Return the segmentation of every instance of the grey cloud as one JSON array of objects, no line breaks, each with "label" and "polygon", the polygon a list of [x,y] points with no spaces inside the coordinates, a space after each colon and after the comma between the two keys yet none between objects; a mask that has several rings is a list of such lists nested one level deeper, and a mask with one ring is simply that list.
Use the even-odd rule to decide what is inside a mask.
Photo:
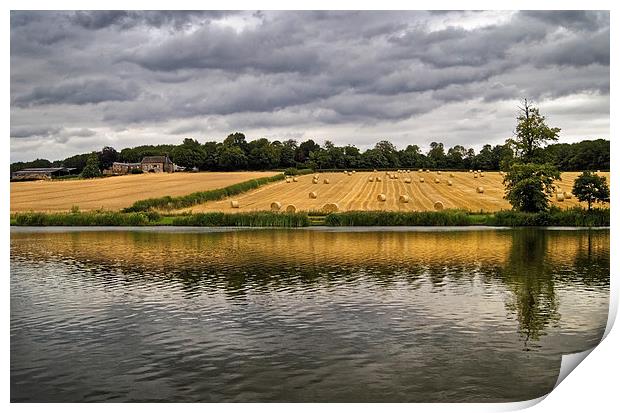
[{"label": "grey cloud", "polygon": [[123,84],[124,83],[105,79],[84,79],[86,80],[69,81],[53,86],[39,86],[34,88],[31,92],[17,96],[13,99],[12,104],[19,107],[23,107],[35,105],[58,104],[70,104],[77,105],[110,101],[124,101],[131,100],[137,97],[139,90],[137,86],[133,83]]},{"label": "grey cloud", "polygon": [[[27,139],[55,142],[65,139],[67,148],[77,148],[106,138],[122,146],[147,143],[152,139],[175,142],[180,134],[205,130],[213,137],[242,129],[250,136],[258,129],[261,134],[298,133],[306,128],[336,137],[359,136],[360,142],[371,142],[374,138],[368,135],[384,129],[403,139],[413,133],[402,125],[435,134],[457,119],[437,120],[432,114],[448,112],[450,116],[467,116],[444,109],[461,105],[485,107],[476,124],[482,128],[506,113],[491,114],[490,109],[525,96],[552,103],[578,94],[596,102],[609,95],[609,12],[534,12],[504,13],[396,11],[376,12],[229,12],[133,11],[11,12],[11,137],[19,151],[27,151]],[[609,110],[600,104],[591,106],[597,119],[609,117]],[[454,127],[452,141],[471,136]]]},{"label": "grey cloud", "polygon": [[57,134],[61,131],[61,127],[37,126],[21,126],[17,127],[12,127],[10,131],[11,138],[19,138],[42,137],[47,137],[52,135]]}]

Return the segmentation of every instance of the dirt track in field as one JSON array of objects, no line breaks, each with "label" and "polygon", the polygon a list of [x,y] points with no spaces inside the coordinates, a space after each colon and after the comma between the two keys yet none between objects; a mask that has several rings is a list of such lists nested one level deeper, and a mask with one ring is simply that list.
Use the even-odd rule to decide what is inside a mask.
[{"label": "dirt track in field", "polygon": [[278,172],[202,172],[200,173],[165,173],[129,175],[87,180],[47,181],[12,182],[10,192],[11,212],[37,211],[50,212],[69,211],[74,204],[84,211],[97,209],[116,210],[130,206],[133,202],[147,198],[184,195],[194,192],[215,189],[256,178],[272,176]]},{"label": "dirt track in field", "polygon": [[[445,209],[456,208],[476,212],[480,211],[491,212],[510,208],[509,204],[504,198],[503,176],[498,172],[485,172],[483,177],[474,178],[474,173],[462,172],[454,172],[452,178],[449,172],[422,172],[398,173],[398,179],[392,179],[384,172],[358,172],[350,176],[343,173],[319,173],[319,184],[313,184],[313,175],[298,176],[298,182],[277,182],[225,200],[210,202],[185,209],[195,212],[217,211],[230,212],[269,210],[272,202],[280,202],[283,210],[289,204],[294,205],[298,211],[320,211],[326,203],[337,203],[340,211],[355,210],[421,211],[434,210],[435,201],[441,201]],[[562,180],[555,183],[563,191],[569,192],[579,172],[567,172],[562,174]],[[552,203],[563,208],[571,207],[579,204],[575,197],[558,202],[554,195]],[[407,203],[399,202],[399,195],[408,195],[411,200]],[[231,208],[230,200],[238,200],[240,208]],[[379,194],[385,194],[387,201],[381,202],[376,199]],[[312,190],[317,193],[317,199],[310,199],[309,194]],[[476,188],[480,186],[484,188],[484,193],[477,193]],[[605,177],[609,180],[609,173],[600,173]],[[405,183],[405,178],[410,178],[412,183]],[[329,179],[329,184],[322,183],[325,178]],[[447,180],[452,180],[452,186],[448,185]],[[376,181],[377,176],[381,178],[381,182]],[[370,177],[374,178],[374,182],[369,182]],[[424,178],[425,182],[420,182],[420,178]],[[439,183],[435,183],[435,178],[439,179]]]}]

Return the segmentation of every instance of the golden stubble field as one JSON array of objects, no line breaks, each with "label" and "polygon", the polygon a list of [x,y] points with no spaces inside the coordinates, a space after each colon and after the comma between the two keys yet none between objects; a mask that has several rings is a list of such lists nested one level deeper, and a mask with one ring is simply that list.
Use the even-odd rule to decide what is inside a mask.
[{"label": "golden stubble field", "polygon": [[[289,205],[294,205],[297,211],[321,211],[326,203],[337,203],[339,211],[358,210],[414,211],[427,211],[434,210],[434,203],[441,201],[445,209],[457,208],[476,212],[481,211],[490,212],[512,208],[504,198],[503,176],[498,172],[485,172],[483,177],[474,178],[474,173],[462,172],[454,172],[452,178],[449,172],[422,172],[398,173],[398,179],[390,179],[384,170],[379,172],[358,172],[352,175],[341,173],[318,173],[318,183],[313,183],[314,174],[297,177],[299,182],[277,182],[225,200],[210,202],[184,209],[183,211],[202,212],[214,211],[231,212],[270,210],[272,202],[280,202],[283,210]],[[562,174],[562,180],[555,183],[561,191],[570,191],[579,172],[567,172]],[[552,203],[563,208],[571,207],[579,204],[574,196],[559,203],[554,195]],[[400,195],[407,195],[410,202],[404,203],[399,201]],[[231,208],[231,199],[239,202],[239,208]],[[376,198],[382,193],[387,198],[383,203]],[[477,187],[483,187],[484,193],[477,193]],[[316,199],[310,198],[311,191],[316,193]],[[609,173],[601,173],[606,177],[609,183]],[[452,185],[448,186],[448,180],[452,180]],[[406,183],[407,177],[412,182]],[[424,178],[424,182],[420,182],[420,178]],[[373,182],[368,181],[372,176]],[[380,183],[375,179],[381,178]],[[325,178],[329,183],[324,183]]]},{"label": "golden stubble field", "polygon": [[69,211],[74,204],[84,211],[99,209],[116,210],[130,206],[133,202],[147,198],[185,195],[193,192],[210,190],[257,178],[272,176],[278,172],[201,172],[199,173],[169,173],[129,175],[87,180],[47,181],[14,182],[10,183],[10,192],[11,212],[39,211],[46,212]]}]

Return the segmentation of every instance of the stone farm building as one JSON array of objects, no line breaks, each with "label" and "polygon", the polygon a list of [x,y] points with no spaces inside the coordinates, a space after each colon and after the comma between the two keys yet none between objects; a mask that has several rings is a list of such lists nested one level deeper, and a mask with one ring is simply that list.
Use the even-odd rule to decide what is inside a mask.
[{"label": "stone farm building", "polygon": [[104,171],[105,173],[112,174],[116,175],[127,174],[131,172],[131,170],[141,170],[141,163],[131,163],[113,162],[111,169]]},{"label": "stone farm building", "polygon": [[141,165],[143,172],[174,172],[174,165],[167,155],[162,156],[147,156],[142,159]]},{"label": "stone farm building", "polygon": [[111,168],[104,170],[104,174],[109,175],[121,175],[131,173],[132,170],[141,170],[144,172],[173,172],[177,169],[167,155],[161,156],[145,156],[140,163],[134,163],[114,162]]},{"label": "stone farm building", "polygon": [[67,175],[71,175],[76,168],[56,167],[50,167],[48,168],[27,168],[17,171],[13,172],[11,175],[11,179],[16,180],[33,180],[50,179]]}]

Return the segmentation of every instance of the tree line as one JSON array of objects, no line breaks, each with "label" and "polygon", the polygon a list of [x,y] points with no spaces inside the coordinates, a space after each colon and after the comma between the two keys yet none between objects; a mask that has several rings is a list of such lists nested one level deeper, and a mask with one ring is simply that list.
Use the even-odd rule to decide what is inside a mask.
[{"label": "tree line", "polygon": [[[520,156],[518,147],[511,139],[501,145],[484,145],[477,154],[473,148],[456,145],[446,149],[442,142],[431,142],[429,150],[425,154],[418,145],[409,145],[401,150],[387,140],[378,141],[372,148],[362,151],[353,145],[338,146],[327,140],[322,147],[311,139],[299,143],[295,140],[271,141],[264,138],[248,141],[243,133],[238,132],[229,135],[223,142],[208,141],[203,143],[191,138],[185,138],[181,144],[145,145],[117,150],[108,146],[94,153],[97,157],[100,170],[109,168],[113,162],[140,162],[144,156],[168,155],[175,164],[186,168],[208,171],[259,170],[284,169],[290,167],[318,169],[417,169],[421,168],[455,170],[479,169],[484,170],[505,170]],[[561,171],[599,170],[610,170],[610,140],[596,139],[569,144],[559,143],[534,148],[526,155],[531,162],[551,164]],[[53,161],[38,159],[28,162],[16,162],[11,164],[11,172],[25,168],[62,166],[75,169],[80,174],[93,152],[70,156],[62,160]]]}]

